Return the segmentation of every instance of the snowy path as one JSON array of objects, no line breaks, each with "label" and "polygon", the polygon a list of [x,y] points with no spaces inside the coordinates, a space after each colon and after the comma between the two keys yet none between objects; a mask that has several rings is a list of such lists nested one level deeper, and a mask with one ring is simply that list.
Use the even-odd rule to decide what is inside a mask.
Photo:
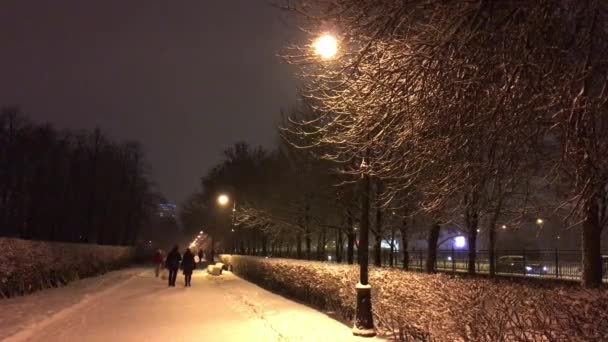
[{"label": "snowy path", "polygon": [[229,273],[214,278],[201,272],[195,272],[191,288],[183,288],[183,277],[178,278],[178,287],[169,289],[163,280],[154,278],[151,271],[131,269],[77,282],[68,287],[41,292],[31,296],[0,301],[0,338],[10,341],[221,341],[370,341],[366,339],[352,337],[350,328],[322,313],[264,290]]}]

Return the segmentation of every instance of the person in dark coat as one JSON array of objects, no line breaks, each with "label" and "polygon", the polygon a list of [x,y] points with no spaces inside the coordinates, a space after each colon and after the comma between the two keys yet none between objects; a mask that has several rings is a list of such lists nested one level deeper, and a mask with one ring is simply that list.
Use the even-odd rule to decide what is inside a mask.
[{"label": "person in dark coat", "polygon": [[204,253],[202,248],[200,249],[199,249],[198,253],[199,263],[203,264],[202,263],[204,258]]},{"label": "person in dark coat", "polygon": [[183,273],[185,277],[185,286],[190,288],[191,284],[191,279],[193,271],[196,267],[196,263],[194,258],[194,254],[189,250],[191,249],[186,249],[186,250],[183,256],[182,265]]},{"label": "person in dark coat", "polygon": [[155,266],[155,274],[156,278],[158,278],[161,270],[164,259],[163,253],[161,249],[158,249],[155,254],[154,257],[153,261]]},{"label": "person in dark coat", "polygon": [[166,257],[165,266],[169,271],[169,286],[175,286],[176,279],[179,268],[180,262],[182,258],[178,250],[178,246],[176,244]]}]

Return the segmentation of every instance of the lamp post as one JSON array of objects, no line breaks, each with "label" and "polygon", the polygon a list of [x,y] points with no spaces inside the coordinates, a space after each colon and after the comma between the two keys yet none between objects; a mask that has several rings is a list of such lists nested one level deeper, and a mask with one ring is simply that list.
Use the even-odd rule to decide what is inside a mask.
[{"label": "lamp post", "polygon": [[237,250],[237,246],[235,232],[235,225],[236,205],[236,200],[234,200],[233,203],[232,213],[231,222],[231,231],[232,249],[231,254],[235,254]]},{"label": "lamp post", "polygon": [[[234,253],[235,248],[234,243],[235,239],[234,234],[235,233],[234,224],[236,209],[236,200],[232,200],[233,205],[231,217],[230,237],[231,241],[231,253]],[[218,196],[217,200],[218,204],[222,207],[226,207],[229,203],[230,202],[230,198],[226,195],[222,194]]]},{"label": "lamp post", "polygon": [[357,336],[367,337],[371,337],[375,336],[374,326],[372,313],[371,290],[371,286],[369,282],[368,266],[369,262],[369,220],[370,198],[370,177],[364,169],[366,167],[364,159],[360,167],[364,170],[363,179],[363,192],[361,200],[361,220],[359,234],[359,247],[358,251],[360,270],[359,282],[356,286],[356,293],[357,297],[355,319],[353,330],[353,334]]},{"label": "lamp post", "polygon": [[[364,159],[361,164],[361,169],[363,172],[363,192],[361,202],[362,206],[361,211],[361,220],[359,232],[359,245],[358,254],[360,269],[360,276],[359,282],[356,286],[357,301],[356,305],[355,320],[353,328],[353,334],[357,336],[370,337],[375,336],[374,326],[372,313],[371,292],[371,287],[369,284],[369,275],[368,271],[369,257],[369,220],[370,198],[370,176],[366,170],[367,166]],[[323,34],[314,41],[312,45],[315,54],[323,60],[329,60],[334,59],[338,52],[338,42],[335,37],[329,34]]]},{"label": "lamp post", "polygon": [[536,221],[537,227],[538,225],[538,230],[537,237],[540,236],[541,233],[543,229],[545,221],[541,218],[537,218]]}]

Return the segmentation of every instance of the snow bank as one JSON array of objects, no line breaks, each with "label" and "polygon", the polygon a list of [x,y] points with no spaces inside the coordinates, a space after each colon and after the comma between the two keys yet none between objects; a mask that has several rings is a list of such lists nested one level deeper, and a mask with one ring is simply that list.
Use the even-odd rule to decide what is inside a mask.
[{"label": "snow bank", "polygon": [[8,297],[30,293],[40,289],[64,285],[70,281],[98,274],[127,265],[132,259],[134,255],[133,248],[120,246],[104,246],[88,244],[60,243],[4,238],[0,238],[0,297]]},{"label": "snow bank", "polygon": [[[385,268],[371,268],[370,273],[375,321],[381,332],[400,340],[468,341],[497,341],[608,340],[608,293],[605,289],[585,290],[578,287],[559,284],[546,284],[523,280],[492,280],[483,278],[455,277],[443,274],[430,275]],[[246,279],[272,290],[300,300],[320,308],[338,313],[345,319],[352,321],[356,298],[355,287],[358,282],[358,266],[282,259],[270,259],[235,255],[222,257],[222,262],[231,264],[234,272]]]}]

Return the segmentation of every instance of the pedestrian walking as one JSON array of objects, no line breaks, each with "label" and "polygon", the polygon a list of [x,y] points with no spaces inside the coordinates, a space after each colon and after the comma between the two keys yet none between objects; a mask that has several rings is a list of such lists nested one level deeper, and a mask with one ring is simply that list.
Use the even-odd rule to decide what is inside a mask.
[{"label": "pedestrian walking", "polygon": [[203,264],[202,263],[204,258],[204,253],[202,248],[200,248],[198,252],[199,263]]},{"label": "pedestrian walking", "polygon": [[158,278],[160,274],[164,260],[164,256],[162,251],[163,250],[159,249],[155,252],[153,260],[155,268],[155,277]]},{"label": "pedestrian walking", "polygon": [[166,257],[165,266],[169,271],[169,280],[168,285],[174,287],[176,281],[177,273],[179,269],[180,262],[182,258],[178,250],[178,246],[176,244]]},{"label": "pedestrian walking", "polygon": [[191,284],[191,279],[193,271],[196,267],[196,263],[194,258],[194,254],[189,250],[191,249],[186,249],[186,250],[183,256],[182,265],[183,273],[185,277],[185,286],[190,288]]}]

